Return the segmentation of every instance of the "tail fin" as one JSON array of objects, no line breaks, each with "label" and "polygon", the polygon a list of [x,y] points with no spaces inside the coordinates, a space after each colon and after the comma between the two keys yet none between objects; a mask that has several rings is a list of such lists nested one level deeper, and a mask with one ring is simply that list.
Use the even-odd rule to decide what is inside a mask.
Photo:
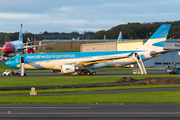
[{"label": "tail fin", "polygon": [[19,41],[23,41],[23,37],[22,30],[22,23],[21,26],[19,36]]},{"label": "tail fin", "polygon": [[162,24],[159,28],[149,39],[143,46],[138,49],[141,50],[153,50],[151,49],[156,50],[163,50],[165,43],[165,42],[167,38],[168,33],[171,25],[169,24]]},{"label": "tail fin", "polygon": [[121,41],[122,37],[122,32],[120,32],[118,37],[117,42]]}]

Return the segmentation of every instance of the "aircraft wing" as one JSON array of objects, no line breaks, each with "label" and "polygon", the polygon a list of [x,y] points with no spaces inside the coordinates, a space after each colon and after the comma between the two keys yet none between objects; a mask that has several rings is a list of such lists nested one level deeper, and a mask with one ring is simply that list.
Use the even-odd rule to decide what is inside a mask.
[{"label": "aircraft wing", "polygon": [[82,66],[86,66],[94,64],[96,64],[104,62],[108,62],[122,59],[127,58],[129,57],[122,57],[120,58],[112,58],[108,59],[96,60],[88,61],[78,62],[77,65]]},{"label": "aircraft wing", "polygon": [[40,41],[35,41],[33,42],[22,43],[25,45],[30,44],[36,43],[35,42],[39,42]]},{"label": "aircraft wing", "polygon": [[[29,46],[21,48],[17,49],[19,50],[22,50],[30,48],[34,48],[39,47],[50,45],[62,43],[64,43],[64,41],[62,42],[52,43],[48,44],[38,45],[33,46]],[[69,42],[68,40],[67,42]]]},{"label": "aircraft wing", "polygon": [[86,66],[94,64],[96,64],[104,62],[108,62],[122,59],[131,57],[133,54],[134,53],[132,53],[128,54],[128,55],[116,58],[108,58],[102,59],[98,59],[94,60],[96,59],[92,60],[84,61],[72,63],[66,63],[69,64],[75,64],[79,66]]}]

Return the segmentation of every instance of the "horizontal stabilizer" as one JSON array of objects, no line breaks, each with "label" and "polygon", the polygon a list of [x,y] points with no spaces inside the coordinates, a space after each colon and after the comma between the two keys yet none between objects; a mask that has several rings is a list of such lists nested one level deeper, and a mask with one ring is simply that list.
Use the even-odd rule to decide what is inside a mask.
[{"label": "horizontal stabilizer", "polygon": [[150,52],[150,56],[155,57],[166,53],[174,51],[175,50],[166,50],[164,51],[158,52],[154,51]]}]

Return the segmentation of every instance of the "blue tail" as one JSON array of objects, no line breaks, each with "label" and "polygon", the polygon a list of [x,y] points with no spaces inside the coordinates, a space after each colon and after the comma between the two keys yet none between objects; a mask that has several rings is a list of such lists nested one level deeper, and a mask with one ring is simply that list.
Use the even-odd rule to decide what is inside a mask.
[{"label": "blue tail", "polygon": [[22,30],[22,23],[21,26],[19,36],[19,41],[23,41],[23,37]]},{"label": "blue tail", "polygon": [[118,37],[117,42],[118,42],[122,40],[122,32],[120,32]]},{"label": "blue tail", "polygon": [[141,50],[163,50],[165,43],[165,42],[167,38],[168,33],[171,25],[169,24],[162,24],[159,28],[149,39],[143,46],[138,49]]}]

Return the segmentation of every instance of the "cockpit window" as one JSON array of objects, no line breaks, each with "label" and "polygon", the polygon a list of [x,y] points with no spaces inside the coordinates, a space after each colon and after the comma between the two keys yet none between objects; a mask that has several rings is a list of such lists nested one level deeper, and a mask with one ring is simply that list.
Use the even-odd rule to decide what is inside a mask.
[{"label": "cockpit window", "polygon": [[10,46],[4,46],[4,48],[10,48]]},{"label": "cockpit window", "polygon": [[14,61],[16,59],[11,59],[11,61]]}]

